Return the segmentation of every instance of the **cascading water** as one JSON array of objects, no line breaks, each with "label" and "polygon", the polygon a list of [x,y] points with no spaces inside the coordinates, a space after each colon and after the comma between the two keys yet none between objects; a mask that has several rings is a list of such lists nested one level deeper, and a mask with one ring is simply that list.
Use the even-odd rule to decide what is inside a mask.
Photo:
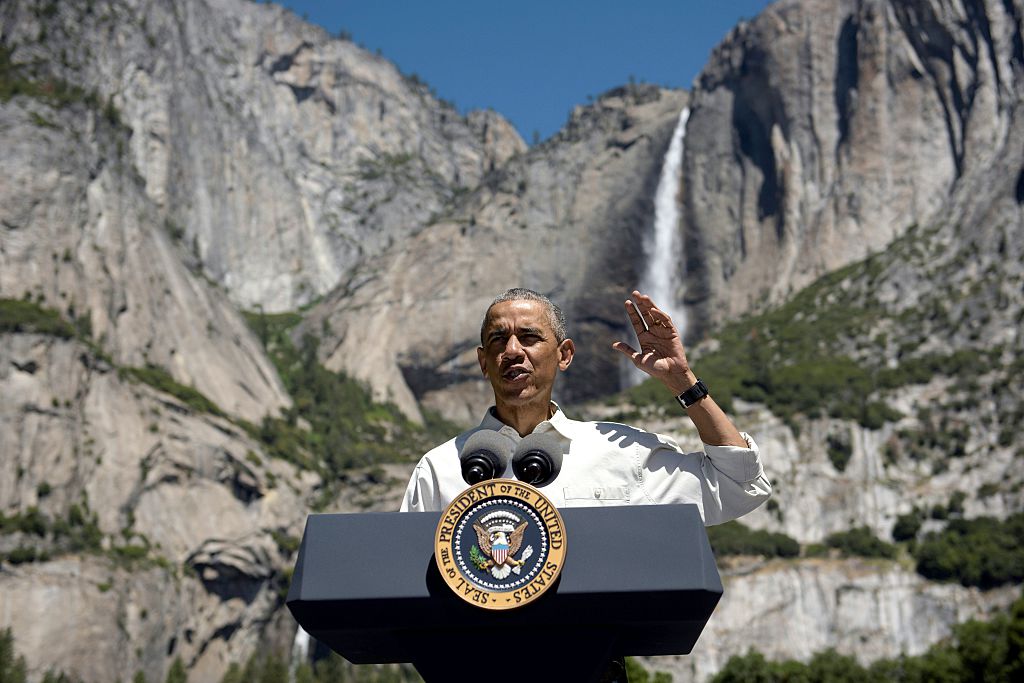
[{"label": "cascading water", "polygon": [[655,198],[655,215],[654,228],[645,241],[645,252],[647,267],[641,282],[641,291],[648,293],[658,306],[670,314],[680,331],[684,330],[685,321],[683,309],[678,305],[682,251],[678,232],[679,216],[677,198],[680,182],[680,168],[682,160],[686,126],[690,111],[685,107],[681,112],[663,163]]},{"label": "cascading water", "polygon": [[297,629],[293,643],[291,656],[290,669],[290,680],[294,682],[296,670],[301,664],[310,662],[310,655],[311,637],[300,625]]},{"label": "cascading water", "polygon": [[[671,316],[681,334],[685,331],[685,312],[681,304],[681,276],[683,256],[679,230],[679,212],[677,202],[686,128],[690,112],[688,107],[682,110],[665,156],[655,197],[655,214],[654,227],[645,240],[644,249],[647,266],[641,281],[640,291],[649,295],[658,307]],[[647,376],[634,369],[630,364],[628,384],[636,384]]]}]

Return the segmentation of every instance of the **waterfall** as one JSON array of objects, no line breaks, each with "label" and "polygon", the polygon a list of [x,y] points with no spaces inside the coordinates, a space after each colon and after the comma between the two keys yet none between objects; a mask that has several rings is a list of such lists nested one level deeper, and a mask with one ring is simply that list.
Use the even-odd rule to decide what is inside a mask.
[{"label": "waterfall", "polygon": [[648,294],[660,308],[670,314],[681,332],[685,329],[685,316],[681,304],[680,290],[681,282],[682,250],[679,237],[679,214],[677,200],[680,182],[680,171],[686,127],[690,111],[685,107],[681,112],[667,152],[664,158],[660,177],[655,196],[655,212],[654,229],[648,235],[644,245],[647,268],[641,282],[641,291]]},{"label": "waterfall", "polygon": [[[662,165],[661,173],[655,196],[655,213],[654,226],[645,239],[644,252],[647,266],[641,280],[640,291],[649,295],[658,307],[670,315],[682,335],[685,331],[685,312],[682,305],[681,286],[681,273],[683,265],[683,254],[679,231],[679,214],[677,199],[681,178],[680,173],[686,127],[690,112],[687,106],[681,112]],[[633,385],[644,379],[646,375],[630,367],[628,384]]]},{"label": "waterfall", "polygon": [[296,670],[301,664],[310,662],[310,652],[311,638],[307,632],[300,626],[297,629],[293,643],[291,655],[289,680],[294,682]]}]

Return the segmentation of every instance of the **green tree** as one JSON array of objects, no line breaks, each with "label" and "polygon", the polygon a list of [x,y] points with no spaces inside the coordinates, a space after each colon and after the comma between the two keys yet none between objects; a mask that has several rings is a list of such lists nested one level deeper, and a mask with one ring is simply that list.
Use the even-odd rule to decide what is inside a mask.
[{"label": "green tree", "polygon": [[180,657],[176,657],[168,672],[164,683],[187,683],[187,673],[183,662]]},{"label": "green tree", "polygon": [[9,628],[0,631],[0,682],[7,683],[26,683],[26,664],[24,658],[15,654],[13,634]]},{"label": "green tree", "polygon": [[730,658],[725,665],[713,679],[713,683],[772,683],[776,680],[774,666],[766,660],[764,656],[759,652],[751,650],[746,655],[737,655]]},{"label": "green tree", "polygon": [[672,679],[672,675],[665,672],[658,672],[652,673],[645,668],[640,662],[631,657],[625,657],[625,664],[626,672],[629,683],[671,683]]},{"label": "green tree", "polygon": [[1004,520],[986,517],[951,520],[942,532],[927,534],[914,550],[918,572],[927,578],[940,581],[957,581],[966,586],[976,586],[986,589],[1009,583],[1024,581],[1024,513],[1017,513]]},{"label": "green tree", "polygon": [[724,524],[716,525],[707,528],[709,541],[716,555],[762,555],[768,557],[795,557],[799,555],[800,547],[798,542],[785,534],[760,530],[753,530],[737,521],[731,521]]},{"label": "green tree", "polygon": [[908,541],[915,538],[920,530],[922,525],[922,513],[916,508],[909,513],[898,516],[892,532],[892,537],[894,541]]},{"label": "green tree", "polygon": [[311,664],[304,662],[299,664],[295,671],[295,683],[317,683]]},{"label": "green tree", "polygon": [[843,532],[833,533],[826,538],[826,545],[837,549],[845,556],[874,557],[891,559],[896,557],[897,552],[896,547],[877,538],[868,527],[859,527]]}]

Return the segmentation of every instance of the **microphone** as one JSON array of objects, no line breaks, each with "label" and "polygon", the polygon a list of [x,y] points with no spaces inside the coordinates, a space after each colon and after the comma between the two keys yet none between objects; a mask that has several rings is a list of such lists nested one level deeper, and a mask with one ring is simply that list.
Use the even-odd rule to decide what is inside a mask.
[{"label": "microphone", "polygon": [[561,467],[563,455],[560,441],[554,436],[550,434],[531,434],[522,439],[512,458],[513,471],[517,479],[539,487],[547,485],[558,475]]},{"label": "microphone", "polygon": [[459,456],[463,479],[471,485],[501,476],[505,470],[513,449],[513,445],[511,439],[495,431],[484,429],[474,433],[467,439]]}]

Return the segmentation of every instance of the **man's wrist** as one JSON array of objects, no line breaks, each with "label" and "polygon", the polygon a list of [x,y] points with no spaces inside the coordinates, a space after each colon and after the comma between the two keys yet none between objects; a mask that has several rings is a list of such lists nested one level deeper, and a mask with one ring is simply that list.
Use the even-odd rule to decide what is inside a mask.
[{"label": "man's wrist", "polygon": [[697,383],[698,379],[692,370],[687,369],[686,371],[672,376],[668,378],[664,382],[673,395],[677,396],[693,387]]}]

